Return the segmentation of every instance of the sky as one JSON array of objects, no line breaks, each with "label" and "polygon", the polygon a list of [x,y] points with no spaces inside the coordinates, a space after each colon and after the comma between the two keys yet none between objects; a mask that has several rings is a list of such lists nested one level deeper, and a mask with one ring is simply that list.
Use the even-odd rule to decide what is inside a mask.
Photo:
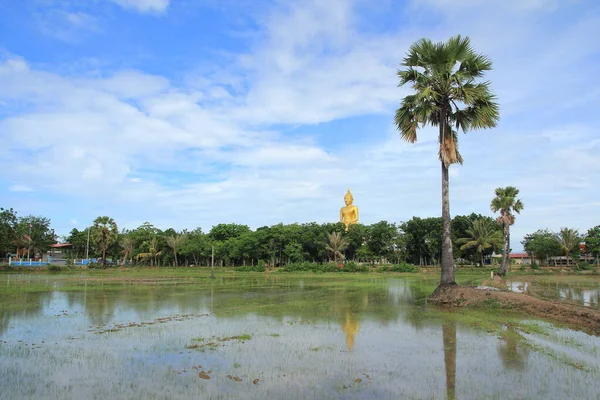
[{"label": "sky", "polygon": [[0,206],[15,208],[21,216],[31,214],[49,217],[57,233],[64,236],[73,228],[84,229],[99,215],[113,216],[119,227],[132,229],[147,221],[162,229],[209,229],[217,223],[241,223],[253,228],[280,223],[336,222],[348,187],[352,192],[364,225],[384,220],[397,223],[416,217],[441,216],[441,179],[435,128],[419,129],[417,143],[403,142],[393,123],[394,112],[411,89],[398,86],[397,72],[410,45],[423,37],[442,42],[457,34],[469,36],[476,51],[489,56],[494,69],[485,75],[500,104],[500,122],[496,128],[460,134],[459,145],[465,164],[450,166],[450,215],[477,213],[493,216],[489,206],[496,187],[517,186],[524,208],[512,229],[512,249],[521,249],[521,237],[538,229],[576,228],[583,233],[600,222],[600,80],[600,2],[591,0],[159,0],[28,0],[0,2]]}]

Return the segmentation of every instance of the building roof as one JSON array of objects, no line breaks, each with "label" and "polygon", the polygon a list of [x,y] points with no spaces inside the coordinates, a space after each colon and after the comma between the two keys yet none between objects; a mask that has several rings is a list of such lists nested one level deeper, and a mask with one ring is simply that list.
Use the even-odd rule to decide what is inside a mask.
[{"label": "building roof", "polygon": [[530,258],[530,256],[526,253],[512,253],[514,254],[509,254],[509,258],[516,258],[514,259],[521,258]]},{"label": "building roof", "polygon": [[58,244],[53,244],[49,246],[53,248],[59,248],[70,247],[73,245],[69,243],[56,243]]}]

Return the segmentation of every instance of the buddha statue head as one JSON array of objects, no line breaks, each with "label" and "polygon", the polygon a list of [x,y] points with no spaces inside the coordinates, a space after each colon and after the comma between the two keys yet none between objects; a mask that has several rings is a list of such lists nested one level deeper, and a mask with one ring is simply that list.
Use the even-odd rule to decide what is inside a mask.
[{"label": "buddha statue head", "polygon": [[344,195],[344,200],[346,205],[351,205],[353,202],[353,197],[350,191],[350,189],[348,189],[348,190],[345,196]]}]

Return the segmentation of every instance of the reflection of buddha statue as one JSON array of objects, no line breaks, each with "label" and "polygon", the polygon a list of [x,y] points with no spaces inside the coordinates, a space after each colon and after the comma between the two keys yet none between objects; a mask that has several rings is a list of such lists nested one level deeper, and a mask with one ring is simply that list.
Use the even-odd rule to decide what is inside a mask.
[{"label": "reflection of buddha statue", "polygon": [[353,197],[349,188],[344,198],[346,206],[341,208],[340,213],[340,222],[344,223],[347,231],[350,224],[354,224],[358,222],[359,216],[358,207],[352,204],[353,202]]},{"label": "reflection of buddha statue", "polygon": [[355,336],[359,329],[359,324],[358,320],[352,318],[353,316],[348,312],[346,312],[346,318],[342,325],[342,329],[346,334],[346,343],[349,350],[352,351],[354,344],[355,340]]}]

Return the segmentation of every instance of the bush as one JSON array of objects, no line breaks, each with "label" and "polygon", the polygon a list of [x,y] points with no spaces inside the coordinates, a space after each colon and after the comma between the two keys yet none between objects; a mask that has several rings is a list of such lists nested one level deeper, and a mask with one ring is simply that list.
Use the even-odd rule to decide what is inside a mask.
[{"label": "bush", "polygon": [[253,265],[236,267],[235,270],[241,272],[265,272],[266,268],[264,264],[256,264],[258,265],[251,266]]},{"label": "bush", "polygon": [[51,264],[47,266],[48,271],[57,272],[70,271],[70,267],[66,266],[56,265]]},{"label": "bush", "polygon": [[535,262],[533,262],[530,267],[532,268],[530,269],[537,270],[541,267],[540,266],[539,263]]},{"label": "bush", "polygon": [[343,272],[369,272],[369,267],[364,265],[359,265],[353,262],[349,262],[343,263],[341,268],[337,263],[333,262],[326,263],[304,262],[292,263],[285,266],[280,269],[281,272],[309,272],[320,273]]},{"label": "bush", "polygon": [[412,264],[406,263],[399,263],[401,264],[396,264],[392,265],[384,266],[379,267],[377,271],[380,272],[390,272],[411,273],[418,272],[419,268]]},{"label": "bush", "polygon": [[594,266],[586,262],[580,262],[575,266],[575,270],[583,271],[587,271],[595,269],[594,268]]}]

